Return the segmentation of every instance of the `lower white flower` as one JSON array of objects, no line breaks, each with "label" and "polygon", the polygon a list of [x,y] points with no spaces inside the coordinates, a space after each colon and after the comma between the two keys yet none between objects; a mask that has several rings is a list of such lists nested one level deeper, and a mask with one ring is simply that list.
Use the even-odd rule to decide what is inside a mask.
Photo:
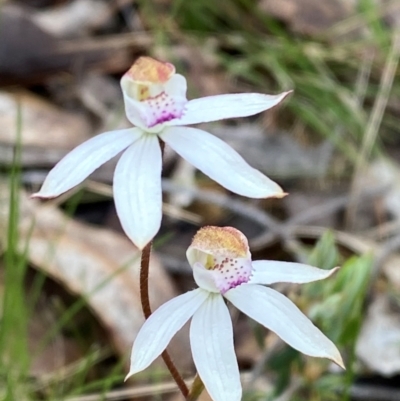
[{"label": "lower white flower", "polygon": [[234,349],[232,323],[228,309],[223,298],[227,299],[241,311],[277,334],[286,342],[299,351],[310,356],[328,358],[344,368],[341,356],[337,348],[288,298],[274,290],[260,285],[281,282],[304,283],[325,279],[335,272],[337,268],[329,271],[298,263],[271,261],[252,261],[246,237],[239,231],[230,227],[204,227],[197,232],[187,252],[187,257],[193,269],[194,277],[199,288],[174,298],[155,311],[144,324],[137,336],[133,345],[130,371],[127,377],[145,369],[161,354],[177,331],[191,318],[190,339],[192,354],[197,371],[213,401],[237,401],[241,399],[242,391],[238,366]]}]

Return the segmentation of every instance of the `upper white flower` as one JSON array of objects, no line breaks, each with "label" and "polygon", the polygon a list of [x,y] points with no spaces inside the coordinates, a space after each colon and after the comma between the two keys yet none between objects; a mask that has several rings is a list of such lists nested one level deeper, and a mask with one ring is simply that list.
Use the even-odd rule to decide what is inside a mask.
[{"label": "upper white flower", "polygon": [[224,142],[204,131],[182,126],[235,117],[243,117],[257,114],[278,104],[289,92],[274,96],[262,94],[232,94],[206,97],[188,101],[186,97],[186,80],[182,75],[176,74],[173,64],[160,62],[148,57],[141,57],[121,79],[126,115],[135,128],[106,132],[96,136],[85,142],[66,155],[49,173],[41,189],[34,197],[49,198],[56,197],[80,183],[97,168],[122,151],[124,151],[117,165],[114,176],[114,195],[117,212],[126,233],[139,248],[143,248],[155,235],[160,227],[162,215],[162,198],[161,183],[162,155],[159,139],[171,146],[175,151],[201,171],[232,192],[252,198],[281,197],[285,195],[279,186],[259,171],[248,165],[241,156]]},{"label": "upper white flower", "polygon": [[224,297],[244,313],[277,334],[292,347],[310,356],[328,358],[344,368],[341,356],[335,345],[287,298],[275,290],[259,285],[281,282],[306,283],[327,278],[338,269],[333,269],[329,271],[298,263],[271,261],[252,261],[246,237],[239,231],[230,227],[204,227],[198,231],[186,255],[193,269],[194,277],[199,288],[179,296],[164,304],[152,314],[144,324],[137,336],[133,345],[130,371],[128,377],[146,368],[160,355],[176,332],[191,318],[190,341],[194,362],[199,375],[211,397],[215,401],[240,401],[242,393],[239,371],[234,349],[232,323]]}]

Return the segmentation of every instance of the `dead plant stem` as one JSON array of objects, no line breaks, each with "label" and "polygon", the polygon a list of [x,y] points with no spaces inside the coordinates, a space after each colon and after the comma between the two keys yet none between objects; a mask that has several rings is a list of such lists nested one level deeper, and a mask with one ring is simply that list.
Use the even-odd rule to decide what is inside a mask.
[{"label": "dead plant stem", "polygon": [[400,29],[394,33],[392,41],[392,46],[387,57],[383,73],[381,79],[379,91],[371,113],[371,116],[368,122],[361,146],[359,157],[357,161],[350,192],[350,198],[346,213],[346,223],[349,228],[354,228],[357,212],[357,208],[362,190],[362,178],[365,173],[367,163],[379,133],[379,129],[388,100],[399,61],[400,55]]}]

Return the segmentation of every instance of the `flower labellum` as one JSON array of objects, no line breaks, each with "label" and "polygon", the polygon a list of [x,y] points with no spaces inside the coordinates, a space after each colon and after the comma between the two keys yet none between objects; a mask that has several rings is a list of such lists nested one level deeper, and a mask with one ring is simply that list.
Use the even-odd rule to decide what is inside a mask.
[{"label": "flower labellum", "polygon": [[42,198],[51,198],[56,197],[79,184],[100,166],[118,154],[123,152],[115,170],[113,188],[116,207],[123,229],[131,240],[141,249],[149,243],[159,230],[162,216],[162,194],[161,185],[162,153],[159,141],[164,141],[180,155],[195,167],[227,189],[240,195],[255,198],[282,197],[286,195],[278,185],[259,171],[253,168],[235,151],[222,140],[200,129],[185,127],[189,125],[213,121],[229,118],[250,116],[269,109],[282,101],[289,92],[273,95],[250,93],[210,96],[187,101],[186,94],[187,87],[186,80],[182,75],[176,73],[173,64],[160,62],[149,57],[140,57],[121,79],[121,85],[127,117],[134,127],[102,133],[83,143],[68,154],[49,172],[40,191],[32,196]]},{"label": "flower labellum", "polygon": [[246,237],[239,231],[231,227],[215,227],[210,226],[199,229],[187,251],[187,257],[199,288],[179,296],[164,304],[152,314],[144,324],[137,336],[133,345],[130,371],[127,377],[145,369],[162,353],[174,335],[191,317],[190,336],[191,349],[197,371],[213,401],[240,401],[242,394],[239,371],[234,349],[232,323],[224,297],[240,310],[264,326],[273,331],[292,347],[309,356],[327,358],[344,368],[341,356],[337,348],[288,298],[276,291],[262,285],[280,282],[305,283],[324,279],[332,275],[338,268],[327,271],[303,264],[264,260],[252,262]]}]

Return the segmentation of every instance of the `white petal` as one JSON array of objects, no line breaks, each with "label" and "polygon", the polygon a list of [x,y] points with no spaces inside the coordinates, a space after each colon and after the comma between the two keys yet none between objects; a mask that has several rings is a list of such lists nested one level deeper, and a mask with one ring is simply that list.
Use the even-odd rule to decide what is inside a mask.
[{"label": "white petal", "polygon": [[209,293],[200,289],[196,289],[174,298],[163,305],[154,312],[146,321],[139,332],[134,342],[132,350],[130,370],[126,378],[147,368],[164,350],[172,338],[193,315],[209,296]]},{"label": "white petal", "polygon": [[142,249],[152,240],[159,230],[162,217],[162,203],[161,180],[162,158],[160,146],[157,138],[154,134],[145,135],[126,150],[121,157],[117,165],[114,176],[114,196],[117,213],[123,228],[125,232],[135,245]]},{"label": "white petal", "polygon": [[344,367],[340,353],[332,341],[327,338],[288,298],[273,289],[257,285],[245,284],[228,291],[224,296],[241,311],[269,329],[273,331],[292,347],[305,354],[316,357],[322,357],[330,359],[342,367]]},{"label": "white petal", "polygon": [[270,95],[254,93],[230,94],[211,96],[192,100],[187,103],[185,107],[185,113],[182,117],[170,121],[166,125],[175,126],[180,126],[215,121],[229,118],[244,117],[251,116],[272,108],[283,100],[292,91],[288,91],[277,95]]},{"label": "white petal", "polygon": [[204,131],[198,129],[185,127],[171,127],[164,130],[160,135],[161,138],[185,159],[211,178],[229,190],[243,196],[254,198],[281,197],[286,195],[278,185],[259,171],[253,168],[235,151],[227,144],[218,138]]},{"label": "white petal", "polygon": [[196,284],[201,288],[210,292],[218,293],[220,292],[216,285],[215,276],[214,272],[212,270],[208,270],[200,263],[195,263],[193,266],[193,274]]},{"label": "white petal", "polygon": [[96,169],[140,138],[143,132],[138,128],[128,129],[105,132],[90,139],[78,146],[57,163],[47,176],[40,191],[31,197],[50,198],[58,196],[72,188],[80,183]]},{"label": "white petal", "polygon": [[190,330],[190,336],[192,352],[195,365],[199,375],[203,382],[209,394],[214,401],[240,401],[242,392],[238,365],[234,349],[232,322],[227,308],[221,295],[217,294],[212,294],[195,313],[192,319]]},{"label": "white petal", "polygon": [[299,283],[307,283],[320,280],[327,278],[336,272],[340,268],[336,268],[329,270],[320,269],[309,265],[297,263],[265,260],[252,261],[253,271],[252,276],[249,283],[256,284],[264,284],[266,285],[280,282]]}]

